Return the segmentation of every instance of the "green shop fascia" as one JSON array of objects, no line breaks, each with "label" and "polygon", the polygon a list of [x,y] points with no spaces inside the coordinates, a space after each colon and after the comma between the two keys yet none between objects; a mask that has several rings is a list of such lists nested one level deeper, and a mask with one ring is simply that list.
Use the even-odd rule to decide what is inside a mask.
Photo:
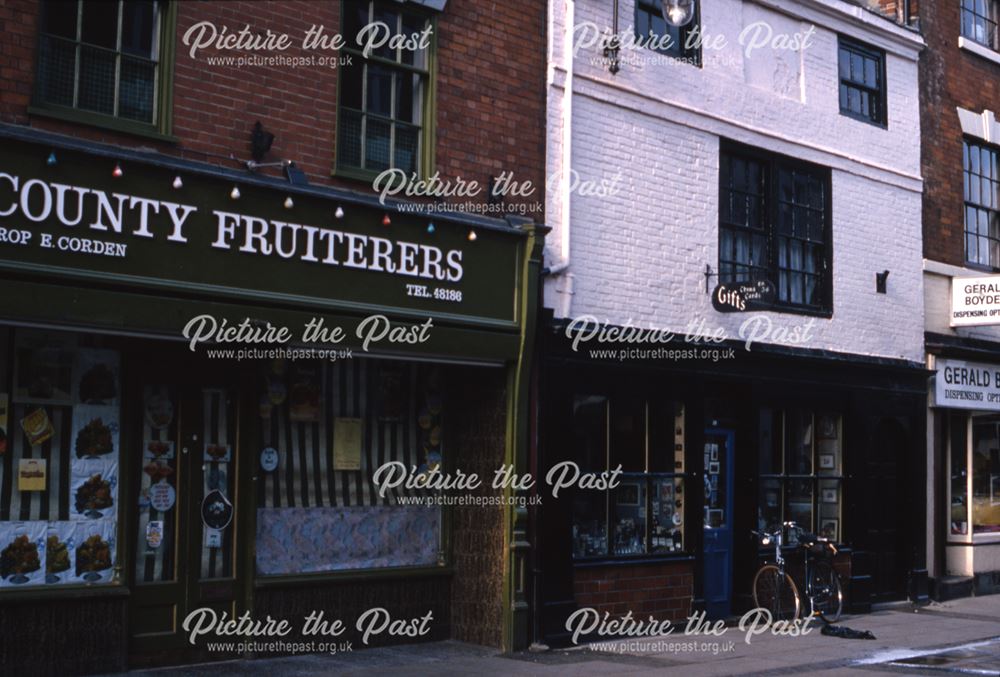
[{"label": "green shop fascia", "polygon": [[[192,637],[192,626],[242,617],[285,619],[293,630],[283,641],[312,642],[313,651],[454,638],[510,649],[525,647],[527,607],[524,588],[526,511],[505,503],[510,490],[483,488],[481,502],[445,506],[421,499],[436,495],[403,482],[378,484],[375,475],[379,467],[405,468],[411,476],[438,467],[490,476],[502,464],[526,473],[528,386],[544,227],[524,220],[418,212],[365,195],[83,141],[17,126],[0,126],[0,616],[0,663],[14,670],[66,674],[216,658],[281,653],[283,645],[210,647],[214,630]],[[317,611],[346,627],[342,633],[303,632],[304,621]]]}]

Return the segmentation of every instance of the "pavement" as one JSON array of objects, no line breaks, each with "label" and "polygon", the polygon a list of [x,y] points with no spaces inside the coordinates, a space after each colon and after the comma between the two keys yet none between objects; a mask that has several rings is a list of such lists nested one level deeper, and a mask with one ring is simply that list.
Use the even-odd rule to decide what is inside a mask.
[{"label": "pavement", "polygon": [[745,641],[746,633],[728,626],[721,636],[685,636],[681,627],[668,637],[643,637],[561,649],[526,652],[505,656],[492,649],[452,641],[365,650],[336,655],[314,655],[248,660],[222,661],[203,665],[128,672],[131,677],[221,677],[253,675],[272,677],[387,677],[453,677],[470,675],[606,677],[675,674],[691,677],[789,675],[872,677],[878,675],[920,675],[927,677],[954,675],[988,675],[1000,677],[1000,594],[915,607],[907,603],[883,607],[873,613],[842,618],[838,625],[874,634],[875,640],[848,639],[820,634],[820,624],[806,635],[788,636],[765,632]]}]

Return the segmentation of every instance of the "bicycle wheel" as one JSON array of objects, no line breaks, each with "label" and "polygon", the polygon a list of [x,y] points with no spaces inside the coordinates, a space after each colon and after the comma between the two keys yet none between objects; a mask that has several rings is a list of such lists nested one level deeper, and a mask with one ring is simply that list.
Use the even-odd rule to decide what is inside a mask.
[{"label": "bicycle wheel", "polygon": [[822,561],[814,563],[811,570],[808,589],[812,606],[812,612],[828,623],[834,623],[840,618],[843,602],[843,595],[838,576],[830,563]]},{"label": "bicycle wheel", "polygon": [[771,613],[773,619],[794,620],[799,617],[800,609],[800,596],[796,586],[791,576],[781,571],[776,565],[768,564],[758,570],[753,583],[753,595],[755,606],[766,609]]}]

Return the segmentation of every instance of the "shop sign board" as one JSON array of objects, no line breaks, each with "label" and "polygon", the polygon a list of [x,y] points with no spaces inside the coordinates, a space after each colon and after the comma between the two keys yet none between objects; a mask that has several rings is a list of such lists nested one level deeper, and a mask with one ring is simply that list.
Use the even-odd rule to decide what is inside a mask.
[{"label": "shop sign board", "polygon": [[449,221],[429,229],[430,217],[419,212],[405,213],[372,204],[340,203],[325,195],[296,192],[292,201],[289,187],[278,179],[265,187],[250,173],[229,180],[215,176],[187,174],[179,183],[174,169],[137,162],[117,162],[78,151],[56,149],[57,162],[47,163],[50,148],[6,138],[0,165],[0,269],[44,273],[80,281],[167,292],[201,293],[209,297],[370,313],[375,312],[423,317],[432,316],[509,328],[516,326],[519,271],[526,237],[512,230],[477,228],[471,238],[470,227]]},{"label": "shop sign board", "polygon": [[950,326],[1000,325],[1000,275],[976,277],[956,277],[952,279],[952,295],[950,319]]},{"label": "shop sign board", "polygon": [[935,391],[935,404],[940,407],[957,408],[971,410],[1000,411],[1000,364],[991,364],[950,359],[938,358],[936,362]]}]

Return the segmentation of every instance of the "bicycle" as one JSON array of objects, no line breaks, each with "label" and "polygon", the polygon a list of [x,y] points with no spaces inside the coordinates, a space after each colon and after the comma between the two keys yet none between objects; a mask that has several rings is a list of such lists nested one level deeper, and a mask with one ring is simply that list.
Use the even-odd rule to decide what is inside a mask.
[{"label": "bicycle", "polygon": [[804,531],[794,522],[786,522],[773,533],[751,532],[761,540],[762,545],[767,546],[773,542],[775,546],[774,562],[765,564],[757,571],[753,583],[753,595],[755,606],[769,610],[774,619],[798,620],[801,614],[802,599],[799,589],[791,575],[786,570],[782,547],[784,543],[783,534],[785,528],[798,532],[798,543],[805,552],[804,576],[806,597],[810,605],[810,616],[817,616],[826,623],[834,623],[840,618],[843,602],[843,594],[839,578],[832,565],[832,560],[837,551],[833,543]]}]

